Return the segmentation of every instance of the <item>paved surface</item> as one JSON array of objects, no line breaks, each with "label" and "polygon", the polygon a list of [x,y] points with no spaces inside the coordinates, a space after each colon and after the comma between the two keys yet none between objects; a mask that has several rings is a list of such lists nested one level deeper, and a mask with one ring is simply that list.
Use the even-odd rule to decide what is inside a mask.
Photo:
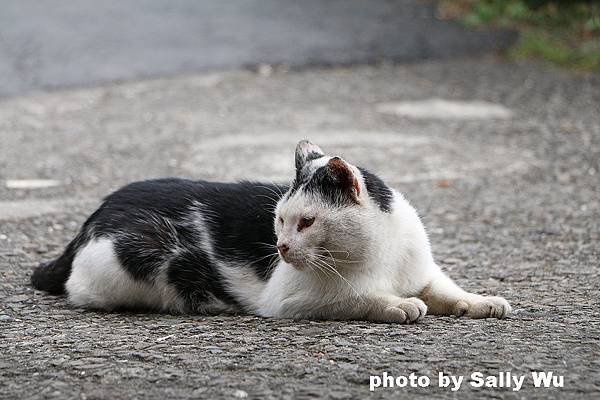
[{"label": "paved surface", "polygon": [[[420,395],[427,398],[597,398],[600,389],[599,304],[600,199],[598,195],[600,148],[600,76],[582,76],[531,66],[467,60],[391,66],[320,69],[264,75],[241,71],[156,80],[17,98],[0,102],[0,179],[58,179],[59,186],[34,189],[0,187],[0,398],[11,398],[254,398],[378,398]],[[28,287],[29,274],[38,261],[56,256],[104,194],[132,180],[171,175],[216,179],[257,178],[283,180],[291,178],[294,141],[306,137],[383,175],[418,207],[430,232],[436,258],[462,286],[479,292],[506,296],[516,310],[508,320],[472,320],[429,316],[417,325],[404,326],[355,322],[280,321],[247,317],[210,317],[86,312],[69,307],[62,298],[47,296]],[[396,375],[415,373],[436,379],[438,371],[467,375],[472,372],[525,374],[546,369],[565,376],[564,389],[533,389],[530,376],[521,391],[463,388],[457,393],[435,388],[379,389],[369,396],[369,375],[385,372]],[[499,119],[411,119],[393,114],[396,102],[432,99],[487,101],[513,111]]]},{"label": "paved surface", "polygon": [[415,0],[280,0],[208,1],[182,0],[167,2],[159,0],[128,1],[112,0],[49,1],[25,0],[2,0],[0,16],[0,97],[35,90],[153,76],[161,76],[193,71],[273,64],[297,66],[376,61],[380,59],[411,60],[483,53],[506,46],[514,36],[510,34],[467,31],[456,23],[435,19],[434,2]]}]

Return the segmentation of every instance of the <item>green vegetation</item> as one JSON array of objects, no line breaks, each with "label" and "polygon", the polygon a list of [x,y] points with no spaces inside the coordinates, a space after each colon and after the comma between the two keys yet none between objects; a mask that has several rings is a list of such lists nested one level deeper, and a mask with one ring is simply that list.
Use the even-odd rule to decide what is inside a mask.
[{"label": "green vegetation", "polygon": [[440,4],[440,15],[445,18],[457,18],[469,27],[494,27],[516,29],[520,34],[519,40],[509,52],[509,56],[514,59],[535,58],[543,59],[562,66],[580,70],[600,72],[600,1],[560,0],[442,0]]}]

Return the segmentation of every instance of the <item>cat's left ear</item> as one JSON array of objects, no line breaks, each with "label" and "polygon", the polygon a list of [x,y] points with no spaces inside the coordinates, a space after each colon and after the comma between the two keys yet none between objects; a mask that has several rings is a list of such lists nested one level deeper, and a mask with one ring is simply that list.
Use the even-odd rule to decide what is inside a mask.
[{"label": "cat's left ear", "polygon": [[328,170],[335,178],[337,184],[349,193],[353,201],[360,203],[359,199],[361,191],[359,181],[349,165],[339,157],[333,157],[328,161],[327,166]]},{"label": "cat's left ear", "polygon": [[297,171],[301,170],[307,162],[323,157],[324,155],[323,151],[316,145],[307,140],[301,140],[297,145],[295,155],[295,166]]}]

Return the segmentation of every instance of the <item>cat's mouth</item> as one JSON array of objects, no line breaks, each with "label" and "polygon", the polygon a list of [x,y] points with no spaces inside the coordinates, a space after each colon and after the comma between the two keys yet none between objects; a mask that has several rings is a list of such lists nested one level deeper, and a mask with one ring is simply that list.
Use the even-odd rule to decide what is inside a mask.
[{"label": "cat's mouth", "polygon": [[292,261],[286,261],[286,263],[290,265],[296,269],[299,270],[303,270],[305,267],[302,263],[296,260]]}]

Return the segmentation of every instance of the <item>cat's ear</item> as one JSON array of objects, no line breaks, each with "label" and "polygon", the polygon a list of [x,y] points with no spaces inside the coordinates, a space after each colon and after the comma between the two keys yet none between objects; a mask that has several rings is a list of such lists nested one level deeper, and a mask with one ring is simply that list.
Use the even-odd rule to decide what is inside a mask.
[{"label": "cat's ear", "polygon": [[307,140],[301,140],[297,145],[295,155],[295,166],[298,172],[302,169],[307,162],[323,157],[324,155],[323,151],[316,145]]},{"label": "cat's ear", "polygon": [[344,190],[347,191],[355,202],[359,204],[359,198],[361,191],[359,182],[357,178],[349,165],[339,157],[333,157],[328,161],[327,166],[330,173],[335,179],[336,183]]}]

